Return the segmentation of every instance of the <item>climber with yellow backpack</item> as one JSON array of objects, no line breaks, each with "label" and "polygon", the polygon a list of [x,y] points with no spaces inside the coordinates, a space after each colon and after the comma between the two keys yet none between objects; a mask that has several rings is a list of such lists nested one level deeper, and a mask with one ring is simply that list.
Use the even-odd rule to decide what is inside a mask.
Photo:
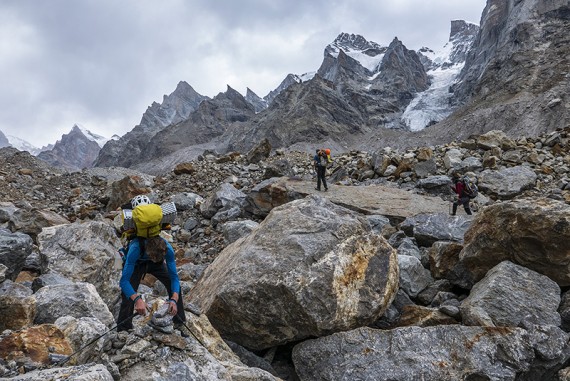
[{"label": "climber with yellow backpack", "polygon": [[136,311],[139,315],[146,316],[147,306],[145,301],[137,291],[141,281],[146,274],[150,274],[157,278],[166,288],[168,293],[168,313],[173,316],[175,328],[183,326],[186,320],[180,287],[180,283],[177,272],[173,247],[165,239],[160,236],[163,222],[163,209],[159,205],[151,203],[150,199],[144,195],[138,195],[131,201],[132,213],[132,220],[134,224],[134,233],[135,237],[130,240],[125,256],[122,274],[120,281],[121,293],[121,303],[118,320],[118,332],[132,329],[132,319],[128,319]]}]

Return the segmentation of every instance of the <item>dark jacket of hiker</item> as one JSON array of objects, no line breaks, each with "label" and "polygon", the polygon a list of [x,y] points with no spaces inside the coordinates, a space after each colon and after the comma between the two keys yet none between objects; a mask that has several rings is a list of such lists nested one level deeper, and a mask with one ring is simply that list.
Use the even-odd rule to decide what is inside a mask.
[{"label": "dark jacket of hiker", "polygon": [[322,150],[316,150],[316,153],[314,157],[314,164],[317,175],[317,185],[316,190],[321,190],[321,181],[326,191],[328,188],[325,177],[326,175],[327,160],[326,155]]},{"label": "dark jacket of hiker", "polygon": [[469,206],[470,199],[468,195],[464,192],[465,186],[460,178],[456,178],[452,181],[456,184],[450,188],[457,194],[458,198],[453,203],[453,208],[452,215],[456,215],[458,205],[463,205],[466,214],[471,215],[472,213]]}]

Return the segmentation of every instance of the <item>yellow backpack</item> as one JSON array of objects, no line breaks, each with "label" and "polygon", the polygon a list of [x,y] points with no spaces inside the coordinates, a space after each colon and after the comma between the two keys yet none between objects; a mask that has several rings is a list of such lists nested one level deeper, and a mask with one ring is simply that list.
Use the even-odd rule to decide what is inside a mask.
[{"label": "yellow backpack", "polygon": [[132,216],[135,226],[137,236],[147,238],[157,236],[160,234],[161,228],[161,223],[163,216],[162,208],[156,204],[144,204],[136,207],[132,212]]}]

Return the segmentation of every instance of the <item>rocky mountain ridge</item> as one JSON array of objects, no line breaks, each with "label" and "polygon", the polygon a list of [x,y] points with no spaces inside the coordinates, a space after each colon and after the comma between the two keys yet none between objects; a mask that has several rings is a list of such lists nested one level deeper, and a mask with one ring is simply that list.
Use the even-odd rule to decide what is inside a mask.
[{"label": "rocky mountain ridge", "polygon": [[[347,151],[353,148],[371,151],[383,146],[407,147],[466,138],[472,134],[480,134],[492,130],[502,130],[511,136],[534,135],[568,125],[568,104],[565,100],[569,77],[565,74],[568,68],[566,36],[559,33],[567,28],[567,2],[555,1],[546,5],[533,0],[527,0],[511,4],[498,4],[490,0],[482,16],[480,31],[475,25],[456,20],[452,22],[449,50],[437,64],[430,63],[428,50],[413,55],[395,39],[383,54],[384,47],[375,46],[369,58],[382,59],[381,65],[388,65],[376,76],[338,46],[354,54],[356,47],[347,48],[346,44],[362,42],[357,36],[339,36],[339,40],[325,57],[316,77],[307,82],[295,81],[274,100],[271,107],[247,121],[226,125],[226,133],[208,147],[223,153],[233,149],[247,150],[256,142],[267,137],[273,146],[311,152],[315,144],[331,146],[337,151]],[[531,87],[526,78],[535,78]],[[168,162],[175,164],[174,155]]]},{"label": "rocky mountain ridge", "polygon": [[64,134],[61,139],[57,141],[51,149],[42,151],[36,156],[52,165],[71,170],[75,170],[92,167],[93,163],[99,155],[100,150],[106,139],[89,131],[74,125],[69,134]]},{"label": "rocky mountain ridge", "polygon": [[[570,194],[570,128],[539,136],[513,139],[498,131],[439,146],[400,150],[387,148],[371,153],[357,151],[337,156],[329,171],[330,192],[314,192],[310,154],[272,149],[267,140],[247,153],[205,154],[156,177],[122,168],[93,168],[74,173],[64,172],[13,148],[1,148],[0,259],[0,308],[5,312],[0,334],[0,372],[9,380],[37,380],[71,374],[103,380],[120,379],[158,380],[173,373],[205,380],[311,380],[352,378],[357,368],[359,378],[452,380],[476,377],[510,380],[567,380],[570,373],[568,272],[563,270],[568,253]],[[120,269],[113,270],[119,245],[117,207],[136,194],[147,193],[156,203],[175,202],[179,213],[168,236],[175,248],[185,300],[201,310],[200,316],[187,311],[190,337],[184,338],[169,325],[153,328],[137,316],[133,333],[113,333]],[[480,193],[474,205],[475,216],[448,216],[450,174],[458,171],[477,179]],[[149,278],[140,291],[160,307],[163,291]],[[60,361],[93,339],[63,368]],[[372,198],[381,208],[365,206]],[[386,195],[397,191],[400,202]],[[40,365],[51,364],[53,369],[39,370]],[[386,345],[400,341],[404,347]]]},{"label": "rocky mountain ridge", "polygon": [[567,34],[563,32],[569,27],[569,5],[567,1],[558,1],[545,2],[529,0],[512,3],[489,0],[483,12],[480,31],[467,57],[465,65],[456,85],[452,89],[454,93],[453,101],[461,106],[453,114],[434,129],[423,131],[422,137],[427,136],[438,139],[451,135],[461,140],[471,134],[480,134],[492,129],[499,129],[514,137],[518,135],[534,135],[566,125],[570,122],[567,90],[570,85]]},{"label": "rocky mountain ridge", "polygon": [[[204,129],[209,126],[203,111],[197,111],[201,116],[189,117],[188,121],[163,127],[154,142],[165,146],[173,142],[171,148],[154,151],[147,135],[142,136],[140,144],[148,145],[146,150],[132,150],[125,156],[132,157],[138,156],[139,163],[152,161],[186,147],[201,145],[212,139],[210,147],[219,152],[250,149],[254,143],[268,138],[273,146],[299,149],[296,144],[311,144],[327,136],[330,140],[327,144],[343,150],[358,144],[356,139],[348,145],[345,138],[356,130],[372,134],[380,128],[395,128],[406,127],[401,122],[402,113],[414,95],[427,89],[430,81],[418,55],[407,49],[397,38],[386,48],[358,35],[343,33],[324,49],[324,62],[314,75],[297,76],[290,73],[278,87],[263,99],[249,90],[244,98],[246,103],[253,105],[255,114],[242,118],[230,118],[216,122],[214,130],[209,136]],[[467,47],[470,42],[463,37],[471,28],[454,21],[452,45],[459,51]],[[95,165],[102,166],[114,165],[127,166],[134,165],[131,158],[128,164],[124,159],[118,159],[119,151],[109,147],[102,150],[101,157],[109,155],[108,159],[98,161]],[[196,129],[202,130],[195,140],[183,138],[179,143],[176,136],[196,135]],[[317,130],[307,136],[307,130],[317,125]],[[138,139],[137,135],[125,136],[123,140]],[[217,104],[214,109],[224,109],[224,104]],[[179,156],[188,156],[188,149]],[[158,137],[164,139],[166,143],[159,141]],[[226,112],[235,113],[231,108]],[[461,55],[456,53],[454,60]],[[315,94],[324,91],[328,94]],[[303,96],[310,93],[316,96]],[[243,102],[244,110],[248,108]],[[311,110],[316,107],[318,112]]]}]

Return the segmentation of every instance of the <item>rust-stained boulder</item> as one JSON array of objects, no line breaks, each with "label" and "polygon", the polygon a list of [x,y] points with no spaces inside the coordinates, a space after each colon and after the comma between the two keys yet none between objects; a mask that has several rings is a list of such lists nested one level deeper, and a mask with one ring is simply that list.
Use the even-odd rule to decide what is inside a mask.
[{"label": "rust-stained boulder", "polygon": [[72,352],[72,347],[65,337],[62,331],[54,325],[50,324],[43,324],[20,331],[11,333],[4,337],[0,338],[0,358],[7,360],[13,360],[19,363],[26,364],[30,362],[46,365],[50,363],[49,356],[50,353],[65,355],[70,355]]},{"label": "rust-stained boulder", "polygon": [[437,279],[445,278],[457,263],[459,260],[459,255],[464,246],[459,243],[451,241],[436,241],[430,248],[428,252],[429,257],[430,269],[432,276]]},{"label": "rust-stained boulder", "polygon": [[402,307],[402,313],[397,323],[397,327],[412,326],[425,327],[441,325],[458,324],[458,321],[434,308],[425,307],[416,305],[410,305]]},{"label": "rust-stained boulder", "polygon": [[18,283],[8,280],[0,284],[0,332],[6,329],[17,330],[30,326],[33,322],[36,311],[36,306],[35,299],[32,295],[32,290]]},{"label": "rust-stained boulder", "polygon": [[249,348],[262,349],[313,336],[320,336],[369,324],[381,316],[392,301],[398,288],[398,264],[395,251],[382,236],[374,234],[365,219],[318,196],[310,196],[305,199],[294,201],[274,209],[264,221],[246,237],[228,246],[205,271],[192,292],[191,300],[200,306],[223,337]]}]

